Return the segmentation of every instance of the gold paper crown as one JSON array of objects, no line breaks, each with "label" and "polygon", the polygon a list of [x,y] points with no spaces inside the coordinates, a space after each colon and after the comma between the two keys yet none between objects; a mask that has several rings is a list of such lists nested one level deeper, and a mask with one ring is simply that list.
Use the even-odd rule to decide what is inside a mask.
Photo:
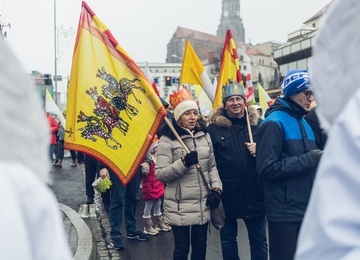
[{"label": "gold paper crown", "polygon": [[239,83],[236,82],[234,83],[230,81],[227,84],[222,86],[222,98],[224,99],[231,96],[235,95],[239,95],[245,98],[245,95],[243,86]]},{"label": "gold paper crown", "polygon": [[171,94],[170,93],[169,101],[172,108],[173,109],[174,109],[182,102],[186,100],[193,100],[191,93],[187,90],[183,88],[182,88]]}]

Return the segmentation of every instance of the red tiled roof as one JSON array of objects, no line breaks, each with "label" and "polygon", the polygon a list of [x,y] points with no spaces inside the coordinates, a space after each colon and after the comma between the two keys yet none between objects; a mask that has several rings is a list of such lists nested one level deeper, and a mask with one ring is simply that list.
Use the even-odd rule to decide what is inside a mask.
[{"label": "red tiled roof", "polygon": [[[224,44],[224,37],[217,36],[202,32],[178,26],[174,34],[174,37],[177,38],[186,38],[199,40],[203,41],[207,41],[220,44]],[[238,48],[240,45],[244,45],[245,44],[239,41],[235,41]]]},{"label": "red tiled roof", "polygon": [[255,47],[255,48],[248,49],[246,52],[247,55],[249,56],[256,55],[269,56],[271,55],[267,55],[265,54]]}]

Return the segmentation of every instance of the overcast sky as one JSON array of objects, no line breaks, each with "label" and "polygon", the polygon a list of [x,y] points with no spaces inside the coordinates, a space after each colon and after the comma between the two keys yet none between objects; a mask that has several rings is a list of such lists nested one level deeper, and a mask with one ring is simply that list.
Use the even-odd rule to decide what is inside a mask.
[{"label": "overcast sky", "polygon": [[[217,28],[220,22],[222,0],[117,0],[87,0],[86,2],[99,18],[110,30],[119,43],[136,62],[165,62],[167,44],[178,26],[216,35]],[[7,32],[7,40],[27,71],[37,70],[41,73],[47,73],[54,74],[54,4],[55,0],[0,0],[0,21],[4,24],[11,23],[11,29],[5,28]],[[285,42],[289,33],[301,27],[302,23],[311,17],[324,7],[330,0],[240,0],[240,14],[244,24],[246,41],[254,44],[272,40]],[[66,76],[70,75],[72,55],[76,30],[80,14],[81,0],[56,0],[58,36],[58,75]]]}]

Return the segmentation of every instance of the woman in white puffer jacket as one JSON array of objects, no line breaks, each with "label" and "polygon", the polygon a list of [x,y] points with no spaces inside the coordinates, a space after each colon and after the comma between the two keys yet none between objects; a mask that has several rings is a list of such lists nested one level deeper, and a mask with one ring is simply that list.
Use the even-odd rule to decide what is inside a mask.
[{"label": "woman in white puffer jacket", "polygon": [[[206,245],[208,224],[210,220],[210,207],[206,204],[207,190],[205,185],[210,185],[220,199],[222,184],[216,167],[211,140],[209,134],[205,132],[205,127],[201,126],[198,120],[199,114],[197,104],[191,99],[187,95],[185,90],[180,90],[170,97],[170,102],[174,110],[174,119],[171,121],[173,126],[183,141],[190,151],[188,155],[167,124],[162,130],[161,137],[159,141],[156,165],[156,177],[162,182],[166,184],[166,188],[164,196],[164,214],[165,222],[171,225],[173,229],[175,247],[173,257],[173,259],[187,259],[190,246],[190,237],[191,235],[192,259],[206,259]],[[208,183],[204,184],[200,174],[195,165],[199,163]],[[184,97],[179,99],[179,95]],[[179,104],[176,102],[182,100]]]}]

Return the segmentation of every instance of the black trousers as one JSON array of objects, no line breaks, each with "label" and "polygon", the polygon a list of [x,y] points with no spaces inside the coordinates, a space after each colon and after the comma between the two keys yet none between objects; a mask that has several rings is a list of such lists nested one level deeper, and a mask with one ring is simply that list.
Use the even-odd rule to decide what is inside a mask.
[{"label": "black trousers", "polygon": [[[85,180],[86,196],[89,197],[94,197],[95,193],[94,189],[92,185],[92,184],[97,177],[99,177],[99,176],[97,172],[97,160],[88,155],[84,155],[85,175]],[[110,204],[110,189],[105,192],[101,194],[102,201],[104,205],[105,209],[108,209]]]},{"label": "black trousers", "polygon": [[58,151],[57,155],[57,159],[63,160],[64,158],[64,140],[59,140],[57,143],[57,151]]},{"label": "black trousers", "polygon": [[301,225],[301,222],[268,222],[269,234],[269,248],[270,260],[293,260],[295,254],[297,242],[298,237]]},{"label": "black trousers", "polygon": [[183,226],[172,226],[173,231],[175,248],[174,247],[173,258],[175,260],[186,260],[189,252],[191,242],[191,260],[206,260],[206,249],[207,237],[208,223],[207,223],[203,225]]},{"label": "black trousers", "polygon": [[97,175],[97,161],[95,160],[91,161],[86,159],[84,164],[85,166],[85,183],[86,193],[87,197],[94,197],[95,192],[93,187],[92,184],[94,181]]}]

